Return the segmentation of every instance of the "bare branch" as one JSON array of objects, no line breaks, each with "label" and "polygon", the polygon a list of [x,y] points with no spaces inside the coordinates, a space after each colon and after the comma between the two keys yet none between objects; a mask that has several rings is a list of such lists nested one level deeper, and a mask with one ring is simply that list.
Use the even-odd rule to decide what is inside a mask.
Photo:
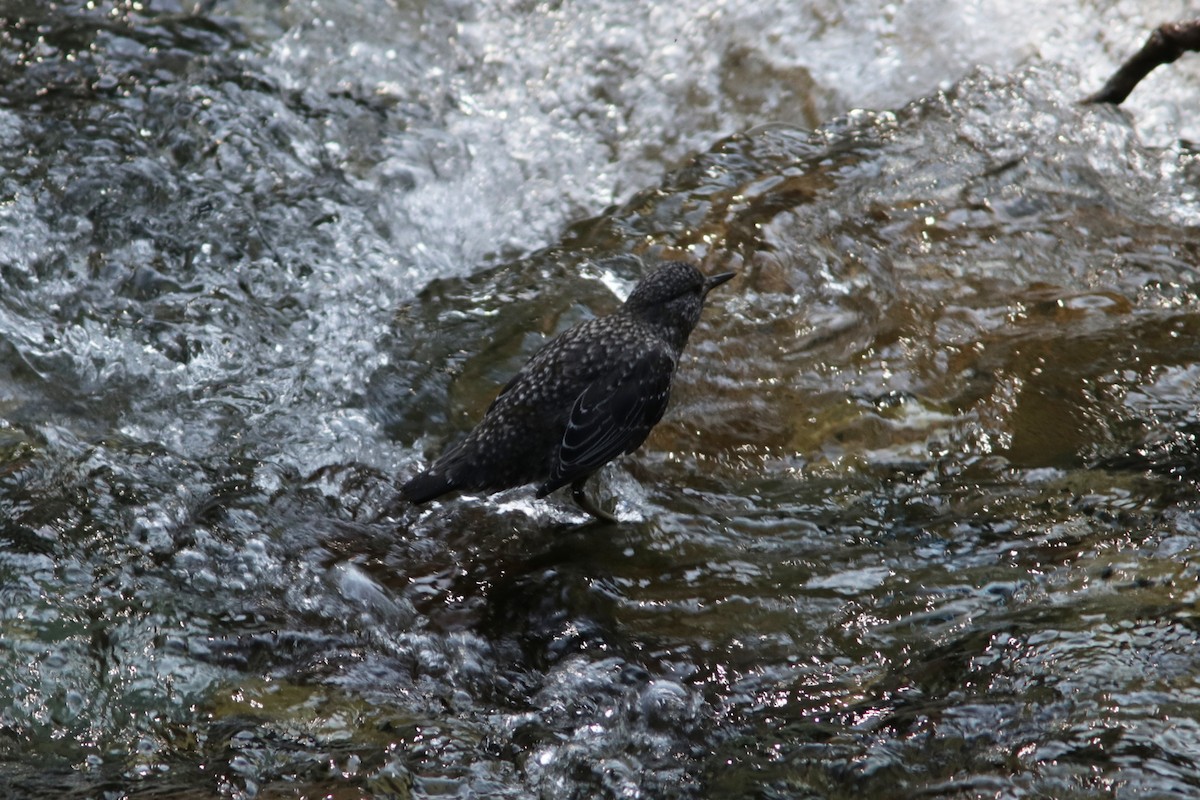
[{"label": "bare branch", "polygon": [[1200,19],[1189,21],[1163,24],[1152,33],[1141,49],[1112,75],[1100,91],[1084,99],[1083,103],[1103,103],[1120,104],[1125,100],[1136,85],[1158,66],[1171,63],[1187,51],[1200,51]]}]

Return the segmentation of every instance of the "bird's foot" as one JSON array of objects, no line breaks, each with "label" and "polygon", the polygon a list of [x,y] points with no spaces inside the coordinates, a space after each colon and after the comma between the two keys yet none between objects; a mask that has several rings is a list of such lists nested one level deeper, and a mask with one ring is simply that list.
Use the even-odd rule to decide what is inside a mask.
[{"label": "bird's foot", "polygon": [[572,497],[577,505],[584,511],[591,515],[598,521],[611,524],[615,524],[620,521],[612,514],[598,507],[587,495],[584,490],[584,482],[580,481],[572,485]]}]

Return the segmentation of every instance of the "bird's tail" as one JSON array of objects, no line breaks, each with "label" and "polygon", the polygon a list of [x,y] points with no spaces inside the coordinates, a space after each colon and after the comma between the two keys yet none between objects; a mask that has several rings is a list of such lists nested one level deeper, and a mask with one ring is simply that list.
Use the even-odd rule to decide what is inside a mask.
[{"label": "bird's tail", "polygon": [[416,504],[421,504],[454,490],[458,487],[449,476],[441,472],[427,471],[407,481],[400,489],[401,494],[410,502]]}]

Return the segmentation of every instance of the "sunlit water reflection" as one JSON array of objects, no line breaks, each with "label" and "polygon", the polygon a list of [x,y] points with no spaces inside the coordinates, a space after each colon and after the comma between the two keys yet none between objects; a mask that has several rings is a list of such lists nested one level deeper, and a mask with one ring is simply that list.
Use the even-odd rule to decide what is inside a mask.
[{"label": "sunlit water reflection", "polygon": [[[1144,35],[1144,25],[1186,13],[1172,3],[1091,6],[895,4],[285,4],[16,4],[0,29],[0,692],[0,795],[34,798],[152,796],[798,797],[1191,796],[1199,787],[1195,610],[1200,572],[1196,155],[1189,145],[1194,64],[1157,74],[1124,112],[1076,105]],[[394,487],[482,414],[498,387],[546,336],[613,306],[651,260],[677,254],[742,273],[708,309],[679,374],[672,409],[643,449],[602,472],[597,491],[616,505],[619,527],[586,526],[569,503],[520,490],[406,509]]]}]

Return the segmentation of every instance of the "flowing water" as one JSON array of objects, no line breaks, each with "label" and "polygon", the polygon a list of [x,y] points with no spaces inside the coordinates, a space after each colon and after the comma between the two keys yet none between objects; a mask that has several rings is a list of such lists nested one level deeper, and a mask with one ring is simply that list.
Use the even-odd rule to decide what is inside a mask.
[{"label": "flowing water", "polygon": [[[1200,793],[1200,270],[1200,157],[1194,147],[1200,67],[1186,58],[1153,74],[1123,111],[1077,105],[1160,21],[1188,16],[1186,3],[703,2],[531,2],[7,1],[0,26],[0,796],[19,798],[367,797],[596,798],[1190,797]],[[501,384],[548,335],[615,306],[649,263],[674,256],[741,274],[714,294],[680,368],[670,412],[642,449],[604,469],[592,488],[622,523],[590,526],[563,496],[536,502],[528,489],[406,508],[395,488],[477,420]]]}]

